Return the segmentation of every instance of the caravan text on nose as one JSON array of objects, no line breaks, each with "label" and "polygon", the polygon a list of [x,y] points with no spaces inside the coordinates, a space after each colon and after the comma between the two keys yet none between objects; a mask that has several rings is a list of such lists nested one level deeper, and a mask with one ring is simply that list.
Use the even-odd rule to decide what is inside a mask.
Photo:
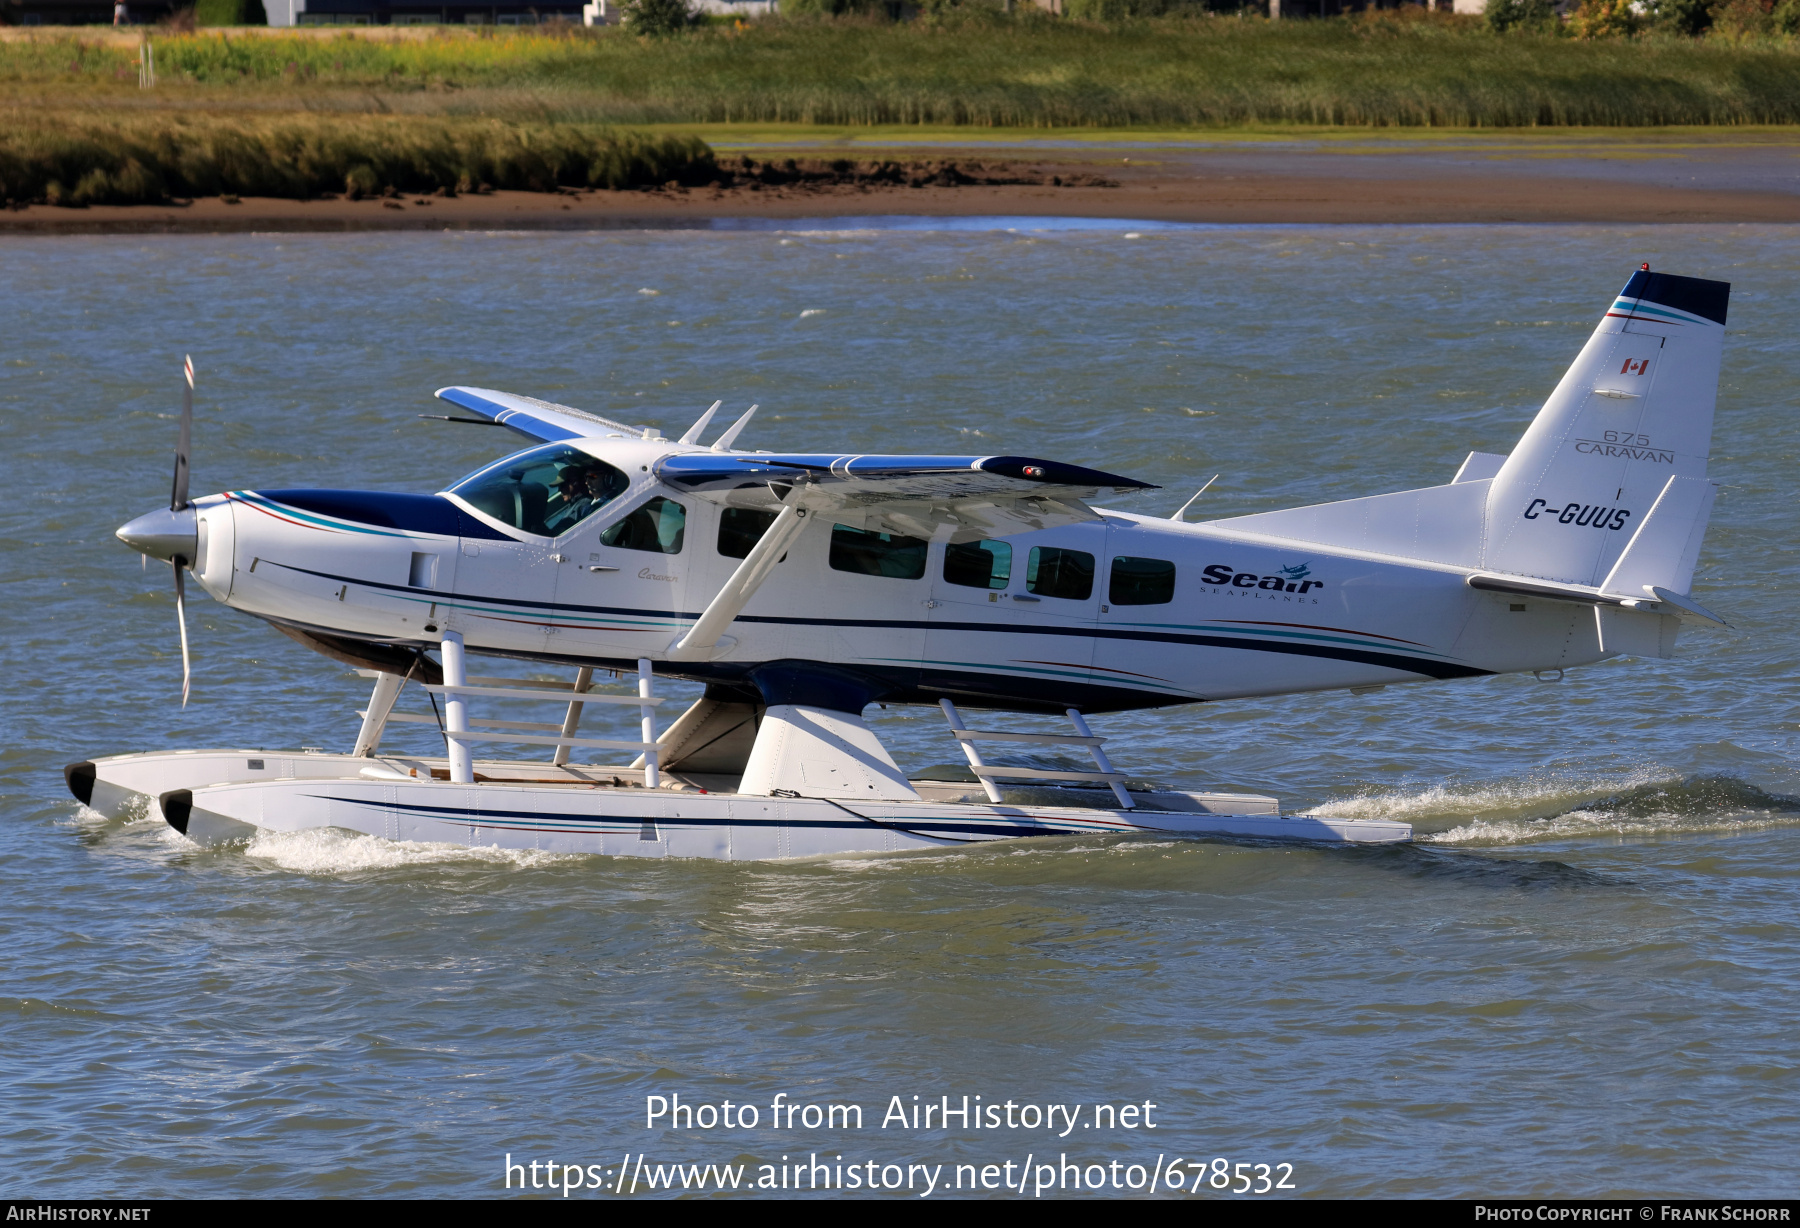
[{"label": "caravan text on nose", "polygon": [[197,521],[195,509],[191,505],[179,511],[159,509],[136,518],[116,531],[116,535],[122,542],[148,556],[167,561],[178,555],[191,564],[197,555]]}]

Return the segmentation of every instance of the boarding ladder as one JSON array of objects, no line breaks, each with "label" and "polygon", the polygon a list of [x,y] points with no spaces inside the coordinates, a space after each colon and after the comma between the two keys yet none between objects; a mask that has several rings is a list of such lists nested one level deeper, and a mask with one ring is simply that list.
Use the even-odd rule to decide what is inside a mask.
[{"label": "boarding ladder", "polygon": [[[460,643],[453,646],[446,640],[442,684],[420,684],[427,693],[444,696],[443,716],[413,714],[392,711],[406,677],[362,668],[358,673],[376,680],[369,707],[356,713],[364,719],[353,756],[373,756],[387,722],[438,724],[448,746],[451,781],[474,783],[470,743],[499,742],[555,747],[550,763],[560,767],[568,762],[570,750],[575,747],[634,751],[640,756],[645,788],[659,788],[659,763],[655,708],[667,700],[654,694],[652,664],[647,658],[637,661],[637,695],[608,693],[591,690],[594,669],[581,666],[572,683],[465,674]],[[615,740],[576,736],[584,707],[590,703],[638,706],[640,712],[641,740]],[[472,718],[467,714],[467,698],[472,696],[565,703],[564,717],[559,723]]]},{"label": "boarding ladder", "polygon": [[[952,733],[991,802],[1000,803],[1003,799],[995,779],[1095,782],[1108,784],[1123,809],[1135,809],[1125,787],[1125,774],[1114,769],[1101,746],[1108,739],[1094,735],[1078,709],[1068,707],[1064,712],[1074,730],[1073,734],[1046,734],[972,730],[966,727],[951,699],[943,698],[939,702]],[[1035,744],[1072,744],[1085,746],[1093,759],[1096,771],[1078,771],[998,766],[984,763],[976,744],[979,740]]]}]

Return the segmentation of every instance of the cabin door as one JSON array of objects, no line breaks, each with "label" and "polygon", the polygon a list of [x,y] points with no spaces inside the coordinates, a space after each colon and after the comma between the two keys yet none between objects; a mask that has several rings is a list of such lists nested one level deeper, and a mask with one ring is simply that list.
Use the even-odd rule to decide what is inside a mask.
[{"label": "cabin door", "polygon": [[556,606],[549,630],[549,651],[570,658],[604,658],[629,661],[661,653],[680,635],[685,624],[677,615],[684,609],[690,555],[701,544],[689,530],[687,504],[664,496],[649,496],[611,506],[556,542]]},{"label": "cabin door", "polygon": [[455,569],[456,614],[445,628],[464,633],[468,647],[539,655],[547,649],[550,607],[556,592],[557,568],[548,543],[463,538]]}]

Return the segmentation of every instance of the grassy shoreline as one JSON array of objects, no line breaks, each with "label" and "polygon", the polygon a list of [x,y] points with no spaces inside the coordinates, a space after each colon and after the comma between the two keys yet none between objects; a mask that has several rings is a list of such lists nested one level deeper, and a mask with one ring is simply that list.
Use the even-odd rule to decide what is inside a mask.
[{"label": "grassy shoreline", "polygon": [[353,199],[405,193],[455,194],[500,189],[552,192],[569,188],[621,189],[675,183],[702,183],[719,173],[712,150],[691,136],[639,133],[579,125],[523,125],[484,120],[343,116],[234,117],[199,114],[77,118],[64,116],[55,124],[34,123],[28,115],[0,110],[0,202],[73,206],[158,203],[174,198],[206,196],[259,196],[304,199],[343,193]]},{"label": "grassy shoreline", "polygon": [[[938,138],[977,143],[1063,134],[1074,145],[1109,132],[1235,138],[1268,131],[1346,136],[1555,133],[1570,141],[1608,133],[1800,133],[1800,46],[1663,38],[1586,42],[1530,32],[1497,36],[1469,18],[1291,21],[1204,18],[1105,25],[1040,18],[909,23],[771,21],[656,40],[609,31],[213,31],[163,36],[154,31],[11,32],[0,41],[0,200],[76,204],[129,203],[218,194],[296,197],[473,191],[485,185],[534,191],[707,183],[719,170],[705,134],[802,132],[866,147]],[[158,85],[137,86],[138,37],[155,42]]]},{"label": "grassy shoreline", "polygon": [[1356,128],[1466,128],[1723,126],[1800,123],[1800,52],[1791,43],[1659,38],[1587,42],[1540,34],[1495,35],[1469,19],[1279,22],[1214,18],[1099,25],[1066,20],[969,21],[956,25],[777,21],[648,41],[621,32],[481,33],[442,29],[414,37],[214,32],[154,39],[161,82],[155,91],[136,89],[136,43],[110,33],[0,39],[0,101],[24,108],[100,105],[132,110],[369,112],[551,123],[887,125],[993,128],[1234,128],[1253,124]]}]

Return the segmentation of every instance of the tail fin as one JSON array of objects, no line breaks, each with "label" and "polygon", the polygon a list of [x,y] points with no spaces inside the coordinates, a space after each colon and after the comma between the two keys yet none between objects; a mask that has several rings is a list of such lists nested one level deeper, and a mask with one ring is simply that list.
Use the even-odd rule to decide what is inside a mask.
[{"label": "tail fin", "polygon": [[1496,571],[1615,590],[1642,598],[1648,585],[1686,593],[1711,505],[1712,487],[1705,482],[1730,284],[1649,272],[1635,273],[1489,486],[1486,506],[1484,567]]},{"label": "tail fin", "polygon": [[1713,488],[1705,479],[1730,285],[1643,271],[1635,273],[1511,454],[1504,458],[1473,452],[1449,485],[1211,521],[1208,527],[1580,585],[1639,600],[1687,592],[1711,507]]}]

